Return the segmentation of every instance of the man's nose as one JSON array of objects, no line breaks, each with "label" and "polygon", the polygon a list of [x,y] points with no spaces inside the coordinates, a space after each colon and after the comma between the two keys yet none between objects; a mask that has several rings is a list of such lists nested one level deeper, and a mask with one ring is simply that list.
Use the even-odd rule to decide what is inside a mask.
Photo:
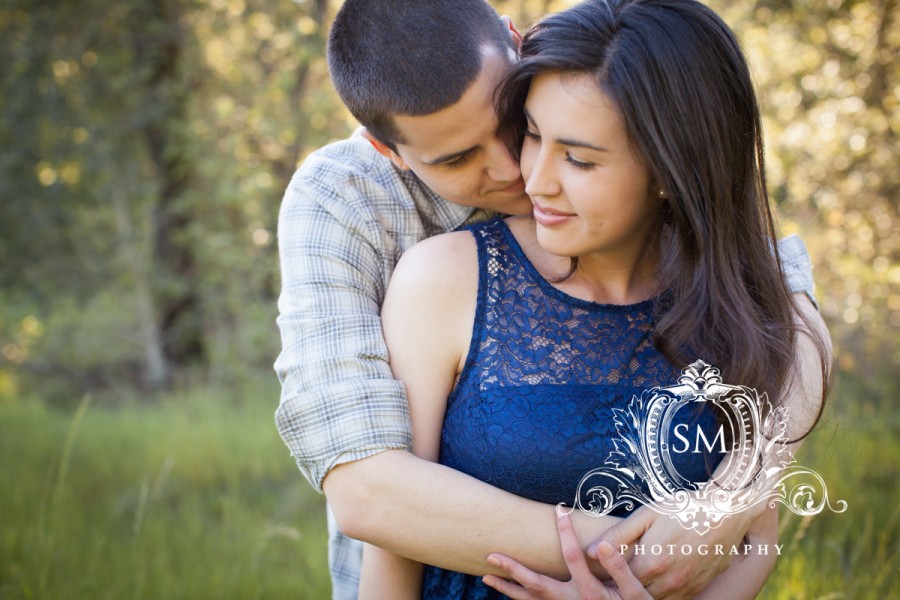
[{"label": "man's nose", "polygon": [[489,149],[489,159],[487,165],[487,173],[490,178],[496,181],[503,182],[512,182],[520,178],[521,174],[519,164],[510,153],[506,144],[496,139]]}]

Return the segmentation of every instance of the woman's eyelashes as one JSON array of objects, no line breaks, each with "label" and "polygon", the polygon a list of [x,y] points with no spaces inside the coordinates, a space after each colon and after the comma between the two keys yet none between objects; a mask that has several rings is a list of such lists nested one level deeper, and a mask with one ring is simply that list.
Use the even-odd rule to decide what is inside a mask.
[{"label": "woman's eyelashes", "polygon": [[[597,164],[580,160],[574,157],[567,151],[565,155],[565,160],[573,166],[582,170],[592,170]],[[541,138],[539,134],[529,129],[524,129],[523,134],[526,144],[529,140],[535,142],[540,142]]]},{"label": "woman's eyelashes", "polygon": [[575,158],[569,153],[567,151],[566,155],[565,160],[571,164],[575,167],[582,170],[590,170],[597,166],[593,163],[581,161]]}]

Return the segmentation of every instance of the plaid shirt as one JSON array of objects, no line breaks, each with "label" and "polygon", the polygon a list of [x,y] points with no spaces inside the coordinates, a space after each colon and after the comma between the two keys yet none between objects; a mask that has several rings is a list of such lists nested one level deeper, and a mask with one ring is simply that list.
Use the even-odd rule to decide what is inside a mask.
[{"label": "plaid shirt", "polygon": [[[349,139],[332,144],[310,155],[291,180],[281,207],[278,229],[282,276],[278,323],[282,339],[282,351],[274,365],[282,385],[281,401],[275,417],[279,431],[301,471],[318,491],[327,472],[338,464],[358,460],[387,449],[411,449],[411,431],[404,386],[392,378],[379,315],[391,274],[403,251],[424,239],[492,216],[487,212],[449,203],[424,186],[412,172],[398,170],[357,133]],[[335,598],[355,598],[358,581],[361,544],[343,536],[329,518],[329,554]]]},{"label": "plaid shirt", "polygon": [[[283,198],[278,227],[282,280],[278,322],[282,338],[282,351],[274,365],[282,385],[281,401],[275,417],[279,431],[301,471],[318,491],[327,472],[338,464],[358,460],[387,449],[411,449],[411,431],[404,386],[393,379],[381,327],[380,310],[391,275],[403,251],[423,239],[490,217],[489,213],[449,203],[424,186],[412,173],[399,171],[357,133],[349,139],[328,146],[310,155],[294,176]],[[362,544],[340,534],[329,511],[329,558],[335,599],[356,598]],[[791,290],[813,293],[812,272],[804,244],[796,235],[778,242],[783,268]]]}]

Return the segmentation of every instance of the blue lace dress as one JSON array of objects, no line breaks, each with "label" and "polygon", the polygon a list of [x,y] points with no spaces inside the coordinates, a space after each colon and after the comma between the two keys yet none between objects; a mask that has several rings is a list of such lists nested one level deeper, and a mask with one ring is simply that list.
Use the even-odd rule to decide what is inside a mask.
[{"label": "blue lace dress", "polygon": [[[576,299],[553,287],[535,270],[502,219],[469,228],[477,240],[480,274],[476,315],[470,350],[457,386],[449,398],[441,437],[440,462],[512,493],[544,503],[573,505],[579,481],[592,469],[602,466],[612,449],[616,433],[611,408],[623,408],[646,388],[676,384],[680,372],[653,347],[652,331],[659,298],[631,305],[604,305]],[[475,577],[426,565],[423,583],[423,599],[473,599],[506,598]],[[705,481],[717,462],[704,454],[682,454],[678,472],[692,481]],[[714,417],[700,414],[703,429],[712,431]]]}]

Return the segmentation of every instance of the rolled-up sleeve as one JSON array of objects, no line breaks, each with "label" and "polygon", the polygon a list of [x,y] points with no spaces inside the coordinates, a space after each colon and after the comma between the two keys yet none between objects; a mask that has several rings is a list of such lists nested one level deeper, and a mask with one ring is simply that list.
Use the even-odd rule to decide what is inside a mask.
[{"label": "rolled-up sleeve", "polygon": [[778,240],[778,252],[782,274],[789,289],[794,293],[805,293],[817,309],[819,307],[815,297],[815,288],[812,270],[812,265],[805,244],[799,236],[793,235]]},{"label": "rolled-up sleeve", "polygon": [[339,192],[318,187],[296,175],[285,195],[279,218],[278,229],[282,279],[278,322],[283,348],[274,366],[283,387],[276,415],[277,428],[301,471],[320,492],[325,475],[336,464],[360,459],[384,450],[411,447],[411,430],[404,387],[392,378],[380,320],[380,308],[389,275],[385,270],[378,230],[353,208],[353,203],[332,197]]}]

